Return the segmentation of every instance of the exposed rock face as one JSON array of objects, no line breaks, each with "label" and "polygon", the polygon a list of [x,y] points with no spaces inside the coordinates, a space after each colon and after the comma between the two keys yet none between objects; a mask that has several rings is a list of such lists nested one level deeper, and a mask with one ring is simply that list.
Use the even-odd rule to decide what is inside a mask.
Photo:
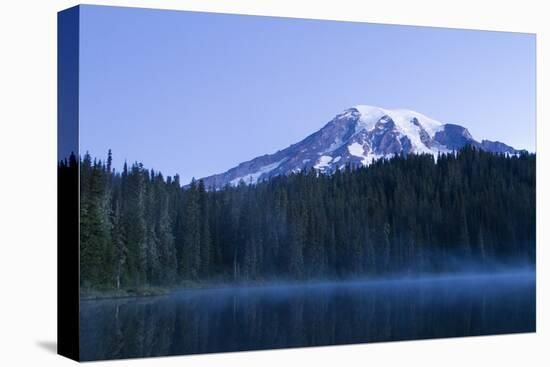
[{"label": "exposed rock face", "polygon": [[374,160],[399,154],[434,154],[450,152],[461,148],[468,144],[490,152],[510,154],[518,154],[522,152],[503,143],[486,140],[476,141],[465,127],[454,124],[445,124],[413,111],[405,110],[389,110],[371,106],[355,106],[336,116],[322,128],[301,141],[275,153],[264,155],[243,163],[223,173],[203,178],[206,186],[210,188],[219,188],[228,184],[235,185],[242,181],[248,184],[254,184],[274,176],[289,174],[312,169],[325,173],[331,173],[348,165],[369,165]]},{"label": "exposed rock face", "polygon": [[475,141],[467,129],[459,125],[451,124],[446,124],[441,131],[437,131],[433,139],[448,149],[453,150],[459,149],[467,144],[475,142]]},{"label": "exposed rock face", "polygon": [[501,153],[516,154],[522,151],[519,151],[510,146],[498,141],[481,140],[481,149],[492,152],[497,153]]}]

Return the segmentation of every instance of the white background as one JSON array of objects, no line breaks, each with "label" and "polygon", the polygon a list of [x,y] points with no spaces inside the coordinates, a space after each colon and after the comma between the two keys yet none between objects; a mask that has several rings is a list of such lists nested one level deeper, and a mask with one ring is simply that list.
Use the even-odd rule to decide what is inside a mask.
[{"label": "white background", "polygon": [[[54,0],[30,1],[2,1],[0,8],[0,278],[0,366],[44,366],[69,365],[75,363],[54,353],[56,337],[56,11],[78,4],[72,1]],[[394,0],[365,1],[245,0],[219,1],[210,0],[105,1],[96,0],[95,4],[134,6],[325,19],[527,32],[537,33],[538,97],[537,242],[537,334],[461,338],[413,342],[398,342],[348,346],[298,349],[135,360],[130,362],[137,366],[209,366],[213,365],[246,366],[314,365],[319,366],[345,365],[422,366],[541,366],[550,363],[549,287],[548,214],[548,174],[544,167],[548,162],[548,135],[549,101],[550,33],[544,0],[501,1],[462,0],[458,1]],[[98,362],[102,365],[126,365],[131,361]]]}]

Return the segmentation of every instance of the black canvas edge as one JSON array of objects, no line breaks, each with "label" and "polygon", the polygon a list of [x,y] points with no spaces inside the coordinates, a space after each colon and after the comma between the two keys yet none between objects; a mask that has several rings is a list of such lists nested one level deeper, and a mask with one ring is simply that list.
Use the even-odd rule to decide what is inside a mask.
[{"label": "black canvas edge", "polygon": [[[63,175],[58,168],[57,201],[57,231],[58,235],[57,250],[57,353],[68,358],[78,361],[80,360],[79,346],[80,342],[79,327],[79,186],[79,171],[76,165],[74,170],[64,171]],[[79,109],[79,22],[80,7],[78,6],[57,13],[57,32],[58,51],[57,71],[58,129],[57,133],[58,143],[58,163],[69,159],[71,152],[78,163],[79,151],[78,125]]]}]

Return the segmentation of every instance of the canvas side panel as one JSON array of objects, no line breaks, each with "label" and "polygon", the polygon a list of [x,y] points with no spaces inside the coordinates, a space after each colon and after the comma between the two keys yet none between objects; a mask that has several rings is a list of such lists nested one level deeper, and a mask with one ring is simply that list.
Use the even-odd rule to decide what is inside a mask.
[{"label": "canvas side panel", "polygon": [[79,193],[79,152],[78,148],[79,134],[79,7],[74,7],[58,13],[58,229],[57,259],[58,263],[57,286],[57,345],[59,354],[75,360],[79,360]]}]

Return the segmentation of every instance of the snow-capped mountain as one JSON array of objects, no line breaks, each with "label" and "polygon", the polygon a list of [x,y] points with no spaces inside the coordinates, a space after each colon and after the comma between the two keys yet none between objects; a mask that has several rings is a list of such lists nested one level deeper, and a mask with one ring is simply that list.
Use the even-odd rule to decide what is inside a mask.
[{"label": "snow-capped mountain", "polygon": [[206,186],[219,188],[228,184],[237,185],[241,180],[248,184],[254,184],[274,176],[314,169],[324,173],[331,173],[348,165],[370,165],[375,159],[388,158],[400,153],[409,154],[419,154],[423,153],[434,154],[451,152],[469,144],[484,150],[497,153],[517,154],[522,152],[501,142],[485,140],[477,142],[466,128],[455,124],[447,124],[437,121],[415,111],[400,109],[391,110],[372,106],[360,105],[348,109],[337,115],[321,129],[301,141],[275,153],[263,155],[243,163],[223,173],[202,178]]}]

